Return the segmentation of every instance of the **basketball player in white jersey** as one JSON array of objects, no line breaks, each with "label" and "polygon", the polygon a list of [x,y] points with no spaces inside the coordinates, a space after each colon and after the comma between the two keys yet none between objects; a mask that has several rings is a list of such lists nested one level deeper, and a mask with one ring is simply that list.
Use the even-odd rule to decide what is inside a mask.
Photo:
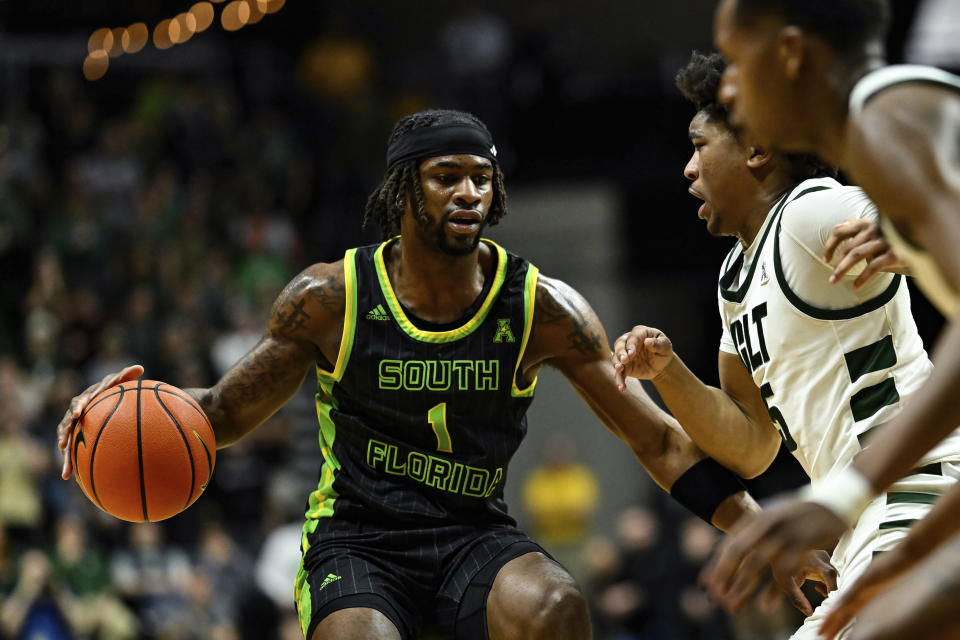
[{"label": "basketball player in white jersey", "polygon": [[[722,334],[718,359],[721,389],[704,385],[674,353],[669,339],[657,329],[639,326],[616,341],[614,365],[621,385],[627,375],[652,380],[666,404],[694,441],[718,461],[748,478],[763,471],[777,452],[781,438],[816,484],[851,462],[872,429],[890,420],[927,380],[932,369],[911,315],[909,295],[903,276],[889,273],[874,276],[864,287],[854,288],[856,273],[847,274],[836,287],[827,281],[834,267],[820,258],[835,226],[849,219],[876,220],[876,209],[859,188],[840,185],[810,157],[768,152],[731,128],[716,95],[724,65],[719,55],[695,55],[677,77],[679,89],[698,107],[688,132],[695,150],[683,173],[691,180],[690,192],[705,201],[698,212],[713,235],[734,235],[738,239],[722,265],[718,289]],[[923,461],[937,467],[937,475],[923,471],[903,480],[871,505],[853,530],[841,539],[832,556],[840,589],[868,565],[875,552],[892,548],[906,533],[907,524],[925,515],[930,506],[917,495],[937,495],[948,489],[960,473],[960,437],[952,437]],[[813,639],[834,595],[806,620],[794,638]]]},{"label": "basketball player in white jersey", "polygon": [[[843,169],[878,205],[890,243],[906,256],[921,288],[950,320],[933,355],[937,370],[907,408],[881,429],[849,468],[808,495],[748,520],[722,545],[703,577],[711,595],[729,606],[737,606],[754,590],[759,572],[769,561],[786,570],[799,550],[828,546],[853,522],[873,496],[907,473],[929,449],[960,424],[960,325],[956,321],[960,263],[960,78],[936,69],[919,66],[885,66],[882,49],[889,9],[885,0],[721,0],[715,19],[715,42],[729,63],[719,97],[730,109],[734,122],[747,128],[759,141],[788,150],[814,152]],[[856,628],[861,637],[874,637],[875,619],[889,624],[882,637],[936,637],[940,634],[960,635],[956,581],[943,584],[924,599],[909,578],[865,610]],[[914,530],[892,559],[879,559],[889,565],[885,571],[869,572],[854,590],[863,595],[872,590],[861,586],[902,571],[960,528],[960,491],[954,490]],[[941,566],[952,566],[951,576],[960,573],[955,541],[941,549]],[[826,630],[832,633],[857,608],[854,602],[839,606]],[[953,607],[943,604],[946,597],[954,597]]]}]

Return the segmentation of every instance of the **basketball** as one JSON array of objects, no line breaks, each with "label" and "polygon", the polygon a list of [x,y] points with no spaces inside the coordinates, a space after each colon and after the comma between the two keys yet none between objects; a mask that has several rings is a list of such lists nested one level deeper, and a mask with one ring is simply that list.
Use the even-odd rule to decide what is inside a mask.
[{"label": "basketball", "polygon": [[94,397],[82,414],[75,429],[71,449],[75,477],[84,494],[100,509],[120,519],[135,522],[160,521],[176,515],[191,505],[208,485],[215,463],[216,449],[214,433],[209,420],[196,401],[181,389],[160,381],[137,379],[108,388]]}]

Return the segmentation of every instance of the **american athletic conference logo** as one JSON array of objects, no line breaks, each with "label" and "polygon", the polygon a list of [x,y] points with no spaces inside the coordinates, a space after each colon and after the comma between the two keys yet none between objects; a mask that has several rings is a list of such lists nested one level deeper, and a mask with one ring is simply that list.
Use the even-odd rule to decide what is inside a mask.
[{"label": "american athletic conference logo", "polygon": [[497,319],[497,328],[493,340],[494,343],[500,343],[504,342],[513,343],[515,342],[515,337],[512,331],[511,325],[511,321],[508,317],[503,319]]}]

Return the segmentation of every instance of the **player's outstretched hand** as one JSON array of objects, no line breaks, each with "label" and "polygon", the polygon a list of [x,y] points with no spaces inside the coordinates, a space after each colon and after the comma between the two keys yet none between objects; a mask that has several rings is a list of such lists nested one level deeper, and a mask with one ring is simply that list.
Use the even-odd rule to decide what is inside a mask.
[{"label": "player's outstretched hand", "polygon": [[930,550],[914,548],[910,543],[908,538],[894,548],[885,552],[874,559],[863,574],[845,590],[822,623],[820,630],[821,636],[826,640],[830,640],[836,636],[859,611],[881,593],[888,589],[893,581],[925,557]]},{"label": "player's outstretched hand", "polygon": [[100,381],[73,398],[57,429],[58,447],[61,451],[63,458],[62,479],[69,479],[73,471],[71,458],[69,454],[74,428],[77,421],[92,398],[105,389],[139,377],[143,374],[144,368],[140,365],[131,365],[116,373],[109,374]]},{"label": "player's outstretched hand", "polygon": [[824,247],[824,260],[830,264],[836,255],[837,262],[830,278],[831,283],[838,283],[852,267],[861,261],[865,261],[866,265],[853,284],[854,289],[859,289],[879,272],[907,273],[907,268],[893,251],[882,234],[878,225],[875,221],[863,219],[850,219],[835,225]]},{"label": "player's outstretched hand", "polygon": [[736,611],[753,595],[769,568],[777,575],[795,576],[802,572],[810,550],[832,548],[847,528],[847,524],[825,507],[812,502],[791,500],[758,513],[745,515],[723,542],[701,573],[701,583],[714,600],[729,610]]},{"label": "player's outstretched hand", "polygon": [[808,580],[816,582],[816,590],[825,596],[837,588],[837,571],[830,562],[829,554],[822,550],[813,550],[805,553],[798,570],[794,573],[781,573],[780,568],[772,568],[774,583],[763,598],[765,604],[772,604],[778,601],[785,595],[797,609],[807,616],[812,615],[813,607],[801,589],[802,585]]},{"label": "player's outstretched hand", "polygon": [[613,362],[617,384],[621,391],[626,390],[626,376],[642,379],[651,380],[659,375],[666,368],[673,356],[672,344],[669,338],[661,331],[655,328],[637,325],[631,331],[620,336],[615,342],[613,352]]}]

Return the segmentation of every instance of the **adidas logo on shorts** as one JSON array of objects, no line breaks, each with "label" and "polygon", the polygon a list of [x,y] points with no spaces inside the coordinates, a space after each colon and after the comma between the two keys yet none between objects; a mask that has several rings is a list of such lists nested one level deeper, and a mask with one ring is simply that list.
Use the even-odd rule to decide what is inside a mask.
[{"label": "adidas logo on shorts", "polygon": [[382,304],[378,304],[375,308],[372,309],[366,314],[365,318],[367,319],[383,321],[389,321],[390,317],[387,313]]},{"label": "adidas logo on shorts", "polygon": [[341,576],[336,575],[331,573],[324,579],[319,588],[318,591],[321,590],[330,584],[336,581],[341,579]]}]

